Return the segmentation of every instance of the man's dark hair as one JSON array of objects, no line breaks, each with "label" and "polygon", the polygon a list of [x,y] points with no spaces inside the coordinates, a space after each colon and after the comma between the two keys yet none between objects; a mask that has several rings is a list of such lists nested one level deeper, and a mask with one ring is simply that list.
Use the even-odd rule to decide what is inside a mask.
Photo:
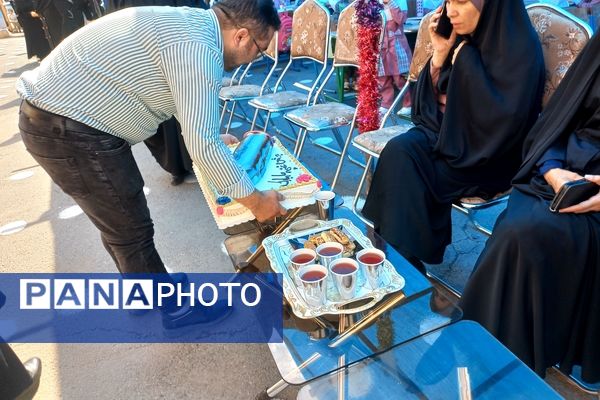
[{"label": "man's dark hair", "polygon": [[231,24],[231,26],[242,27],[249,29],[258,37],[264,38],[271,27],[273,30],[279,30],[281,23],[276,9],[275,8],[273,0],[221,0],[213,6],[223,12],[228,20],[226,23]]}]

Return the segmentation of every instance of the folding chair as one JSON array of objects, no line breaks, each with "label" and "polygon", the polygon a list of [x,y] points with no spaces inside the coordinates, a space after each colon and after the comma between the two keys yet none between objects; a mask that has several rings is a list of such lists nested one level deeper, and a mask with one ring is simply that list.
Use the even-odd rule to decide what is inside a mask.
[{"label": "folding chair", "polygon": [[[537,33],[542,44],[546,74],[546,78],[542,106],[546,105],[570,66],[593,34],[591,28],[583,21],[558,7],[547,4],[535,3],[526,7],[533,26]],[[498,194],[488,201],[481,198],[464,198],[453,205],[455,209],[466,214],[478,231],[490,236],[493,230],[480,224],[475,217],[475,213],[507,202],[510,194],[510,190]]]},{"label": "folding chair", "polygon": [[[221,122],[222,122],[228,103],[232,103],[230,114],[225,133],[229,132],[230,127],[235,111],[236,106],[238,102],[248,100],[263,94],[267,87],[269,80],[277,68],[278,60],[278,32],[275,33],[267,49],[263,54],[274,63],[266,76],[261,86],[250,84],[241,84],[222,87],[218,97],[224,104],[221,116]],[[256,61],[256,60],[247,66],[242,75],[241,79],[246,76],[250,68]]]},{"label": "folding chair", "polygon": [[[327,69],[327,59],[330,36],[330,14],[326,7],[313,0],[307,0],[294,11],[293,16],[290,53],[290,59],[274,86],[272,93],[256,97],[247,103],[259,111],[266,111],[267,115],[262,130],[266,131],[270,118],[273,113],[285,111],[304,105],[308,105],[318,87],[318,85]],[[312,60],[321,66],[313,83],[307,93],[285,90],[279,91],[283,79],[295,60]],[[255,126],[257,113],[255,112],[251,129]],[[289,136],[288,139],[295,140]]]},{"label": "folding chair", "polygon": [[393,138],[406,132],[414,126],[410,121],[402,119],[398,125],[387,127],[384,126],[396,108],[402,101],[408,90],[411,83],[416,82],[421,71],[429,60],[433,52],[428,29],[430,19],[433,13],[429,13],[421,21],[417,35],[414,52],[409,71],[409,75],[406,83],[384,116],[379,129],[374,131],[362,133],[353,139],[352,145],[361,151],[366,155],[365,167],[357,188],[352,204],[352,211],[362,220],[372,227],[372,223],[361,215],[357,208],[357,204],[365,182],[368,175],[374,158],[378,159],[385,145]]},{"label": "folding chair", "polygon": [[[356,108],[342,103],[334,102],[316,104],[326,84],[338,67],[358,67],[357,28],[355,18],[355,1],[339,13],[336,47],[334,54],[333,63],[323,83],[317,91],[310,105],[298,108],[285,114],[285,118],[292,123],[300,127],[298,137],[294,151],[295,156],[299,159],[308,132],[319,132],[327,130],[332,130],[341,150],[334,149],[322,145],[318,146],[341,156],[331,186],[332,190],[335,188],[348,148],[356,124]],[[343,140],[337,128],[349,126],[347,138]]]},{"label": "folding chair", "polygon": [[232,77],[223,77],[222,80],[222,87],[226,87],[234,85],[241,83],[237,78],[238,75],[242,69],[242,66],[239,66],[234,72],[231,76]]}]

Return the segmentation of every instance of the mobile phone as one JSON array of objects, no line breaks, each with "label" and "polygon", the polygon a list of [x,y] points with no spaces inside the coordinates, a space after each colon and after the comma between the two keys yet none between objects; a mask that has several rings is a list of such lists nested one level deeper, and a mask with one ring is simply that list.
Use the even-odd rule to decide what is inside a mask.
[{"label": "mobile phone", "polygon": [[597,194],[600,190],[600,186],[592,182],[585,179],[581,179],[579,180],[571,181],[564,184],[556,194],[550,206],[550,212],[557,212],[562,209],[578,204]]},{"label": "mobile phone", "polygon": [[438,22],[438,25],[435,32],[446,39],[449,39],[452,33],[453,27],[449,18],[447,14],[447,2],[444,2],[442,6],[442,10],[440,18]]}]

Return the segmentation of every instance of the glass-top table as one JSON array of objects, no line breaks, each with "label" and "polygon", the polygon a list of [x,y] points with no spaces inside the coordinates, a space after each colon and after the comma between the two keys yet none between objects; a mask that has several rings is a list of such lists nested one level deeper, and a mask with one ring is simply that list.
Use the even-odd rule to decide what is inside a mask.
[{"label": "glass-top table", "polygon": [[[475,322],[469,321],[460,322],[420,337],[387,352],[313,382],[302,388],[298,394],[297,400],[338,400],[340,392],[347,400],[399,399],[460,399],[467,389],[472,399],[506,399],[510,398],[551,400],[563,398],[483,328]],[[459,369],[465,370],[469,378],[459,380]]]},{"label": "glass-top table", "polygon": [[[272,397],[288,384],[297,385],[304,384],[352,364],[386,351],[393,347],[455,322],[461,318],[462,313],[453,300],[434,288],[426,278],[369,227],[358,218],[346,207],[335,208],[335,218],[347,218],[366,235],[376,247],[385,252],[387,258],[407,283],[400,292],[390,294],[374,307],[364,312],[342,317],[335,315],[321,317],[314,319],[301,319],[292,314],[288,307],[284,307],[283,342],[269,344],[269,348],[283,380],[266,392]],[[225,240],[225,246],[234,266],[247,259],[259,246],[264,234],[255,230],[231,236]],[[253,267],[242,270],[252,272],[271,272],[269,261],[264,254],[253,262]],[[365,319],[372,323],[341,341],[340,336]],[[378,307],[385,307],[385,312],[375,313]],[[315,218],[310,214],[305,214],[299,218]]]}]

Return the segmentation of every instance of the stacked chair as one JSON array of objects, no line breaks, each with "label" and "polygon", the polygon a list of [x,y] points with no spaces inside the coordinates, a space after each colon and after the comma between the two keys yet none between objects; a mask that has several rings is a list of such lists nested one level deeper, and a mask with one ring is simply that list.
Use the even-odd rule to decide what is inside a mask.
[{"label": "stacked chair", "polygon": [[[308,133],[313,133],[331,130],[342,150],[333,149],[325,146],[320,146],[340,156],[335,175],[331,187],[335,188],[352,137],[356,122],[356,108],[345,104],[336,102],[318,103],[325,86],[337,68],[342,67],[358,67],[357,28],[355,18],[356,11],[355,6],[356,2],[353,2],[340,13],[338,24],[336,46],[332,65],[323,83],[315,94],[310,105],[297,108],[285,114],[285,118],[300,129],[293,154],[299,158]],[[338,129],[349,125],[349,133],[344,141]]]},{"label": "stacked chair", "polygon": [[[314,0],[306,0],[294,11],[291,36],[290,59],[274,86],[273,93],[258,96],[251,99],[248,104],[256,109],[251,128],[255,128],[257,112],[262,111],[267,113],[264,125],[261,129],[266,131],[272,114],[286,111],[309,104],[319,87],[319,83],[327,69],[327,61],[330,38],[330,15],[328,9]],[[282,90],[282,81],[295,60],[311,60],[316,63],[318,72],[311,86],[306,93],[288,90]],[[296,140],[290,137],[291,140]]]}]

